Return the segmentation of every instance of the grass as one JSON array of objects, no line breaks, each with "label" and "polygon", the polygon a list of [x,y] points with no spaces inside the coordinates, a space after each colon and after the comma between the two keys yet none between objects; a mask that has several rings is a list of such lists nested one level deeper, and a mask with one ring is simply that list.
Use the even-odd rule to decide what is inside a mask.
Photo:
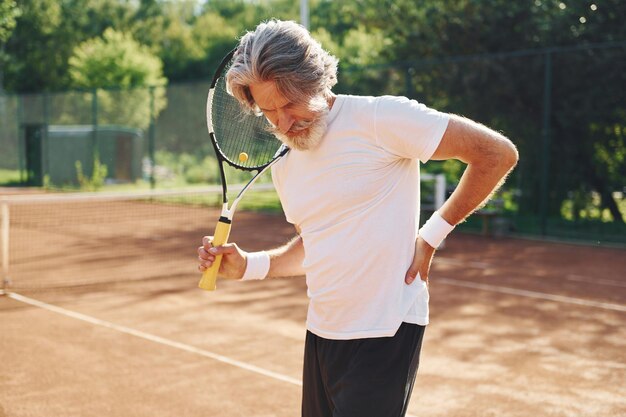
[{"label": "grass", "polygon": [[[256,191],[252,189],[243,196],[238,206],[237,210],[243,210],[272,213],[282,213],[282,207],[278,198],[277,193],[273,190]],[[212,194],[179,196],[169,196],[157,197],[155,202],[170,203],[203,207],[220,207],[222,203],[221,193]],[[229,206],[230,208],[233,200],[229,200]]]},{"label": "grass", "polygon": [[[267,190],[259,191],[255,190],[254,186],[246,192],[239,204],[237,209],[272,213],[282,213],[282,208],[278,196],[275,190]],[[221,193],[214,194],[193,198],[193,203],[189,203],[189,199],[185,197],[181,197],[179,202],[183,204],[190,204],[213,207],[218,207],[222,205]],[[150,183],[143,181],[136,184],[120,184],[108,185],[101,191],[141,191],[150,189]],[[196,188],[201,189],[206,187],[206,184],[185,185],[181,186],[177,184],[164,185],[160,184],[158,189],[162,190],[167,189],[175,189],[179,188],[192,189]],[[236,196],[229,193],[229,207]]]},{"label": "grass", "polygon": [[[282,212],[282,207],[276,192],[274,190],[264,191],[255,191],[254,186],[245,194],[240,203],[238,209],[276,213]],[[98,191],[107,192],[122,192],[147,191],[151,189],[150,181],[140,180],[132,183],[108,183],[101,187]],[[217,207],[221,205],[221,194],[214,194],[205,196],[199,198],[195,197],[191,203],[187,197],[182,197],[178,199],[169,199],[181,204],[192,204],[206,206]],[[172,180],[168,181],[160,181],[157,185],[157,189],[162,190],[186,188],[184,189],[192,189],[196,188],[201,189],[206,188],[208,184],[189,184],[179,180]],[[5,186],[26,185],[21,182],[19,170],[14,170],[0,169],[0,186]],[[49,191],[72,192],[78,192],[82,191],[77,185],[51,185],[45,188]],[[235,195],[229,195],[229,201],[234,200]]]},{"label": "grass", "polygon": [[0,169],[0,186],[11,186],[20,185],[21,181],[20,174],[20,170],[14,170]]},{"label": "grass", "polygon": [[272,213],[282,213],[282,206],[275,190],[261,191],[256,191],[252,190],[248,191],[242,199],[239,205],[239,209]]},{"label": "grass", "polygon": [[[578,220],[563,218],[549,218],[546,223],[547,236],[555,238],[570,239],[592,242],[603,242],[617,244],[626,244],[626,224],[619,222],[606,221],[606,218],[585,218],[581,216]],[[274,190],[258,191],[253,187],[241,200],[238,210],[245,210],[272,213],[282,213],[282,207],[277,194]],[[542,236],[540,217],[506,212],[503,216],[502,234]],[[191,197],[168,197],[166,201],[182,204],[198,205],[205,207],[221,207],[221,193],[209,194]],[[99,191],[120,192],[145,191],[152,189],[149,182],[141,180],[133,183],[106,184]],[[20,172],[15,170],[0,169],[0,186],[10,186],[23,185],[20,181]],[[184,188],[189,189],[206,187],[208,184],[197,184],[191,185],[179,180],[172,180],[167,182],[161,180],[158,184],[158,190]],[[457,228],[462,231],[477,232],[482,231],[482,219],[478,216],[471,216]],[[81,190],[75,186],[65,186],[63,187],[50,187],[49,191],[59,191],[76,192]],[[621,211],[626,212],[626,199],[621,199],[619,203]],[[229,195],[230,202],[234,199],[235,195]]]}]

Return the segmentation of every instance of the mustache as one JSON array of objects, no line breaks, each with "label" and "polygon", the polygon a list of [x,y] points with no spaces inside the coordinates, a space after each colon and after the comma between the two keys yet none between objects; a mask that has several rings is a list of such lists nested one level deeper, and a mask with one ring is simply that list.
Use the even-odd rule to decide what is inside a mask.
[{"label": "mustache", "polygon": [[[314,124],[316,120],[302,120],[293,123],[293,124],[287,133],[291,132],[292,133],[299,132],[307,129]],[[265,128],[270,133],[274,134],[278,133],[282,133],[278,128],[278,127],[271,124]]]},{"label": "mustache", "polygon": [[319,118],[312,123],[309,129],[296,132],[291,128],[292,135],[288,135],[280,133],[275,133],[275,135],[278,139],[291,148],[303,151],[314,149],[318,147],[326,131],[327,127],[326,118]]}]

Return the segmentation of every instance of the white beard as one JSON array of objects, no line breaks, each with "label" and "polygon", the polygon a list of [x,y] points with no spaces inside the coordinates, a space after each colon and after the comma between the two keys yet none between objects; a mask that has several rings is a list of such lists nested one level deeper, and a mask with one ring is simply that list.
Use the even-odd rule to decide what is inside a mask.
[{"label": "white beard", "polygon": [[311,121],[303,121],[294,123],[290,130],[290,135],[282,133],[275,127],[272,127],[268,130],[273,134],[282,142],[292,149],[303,151],[315,149],[319,146],[327,129],[328,123],[327,117],[330,110],[326,109],[315,119]]}]

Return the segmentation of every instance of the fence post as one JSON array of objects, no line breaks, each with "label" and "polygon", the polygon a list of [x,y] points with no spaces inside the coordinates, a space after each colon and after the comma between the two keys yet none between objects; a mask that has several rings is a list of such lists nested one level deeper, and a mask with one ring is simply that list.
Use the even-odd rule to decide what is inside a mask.
[{"label": "fence post", "polygon": [[155,188],[155,171],[156,167],[155,154],[155,89],[154,85],[149,87],[150,101],[150,110],[149,139],[149,156],[151,164],[150,181],[150,188],[153,189]]},{"label": "fence post", "polygon": [[20,183],[23,184],[27,181],[26,166],[26,142],[24,134],[24,129],[22,125],[23,115],[23,103],[22,96],[18,94],[16,96],[17,104],[16,102],[17,110],[17,135],[18,147],[18,162],[20,174]]},{"label": "fence post", "polygon": [[43,115],[44,121],[41,150],[42,158],[42,162],[41,177],[42,185],[46,187],[51,184],[47,184],[46,177],[50,176],[49,175],[49,125],[50,121],[49,110],[49,94],[47,91],[43,93]]},{"label": "fence post", "polygon": [[303,26],[308,30],[310,29],[309,16],[309,7],[308,0],[300,0],[300,22],[302,26]]},{"label": "fence post", "polygon": [[0,200],[0,238],[2,274],[2,290],[5,291],[10,284],[9,275],[9,209],[9,205],[7,201]]},{"label": "fence post", "polygon": [[[98,92],[97,88],[93,88],[92,91],[92,170],[91,175],[95,174],[96,164],[95,162],[98,157],[98,96]],[[86,175],[90,175],[88,174],[85,172]]]},{"label": "fence post", "polygon": [[404,85],[405,91],[405,96],[408,98],[412,98],[413,94],[412,75],[411,67],[408,63],[405,67],[405,87]]},{"label": "fence post", "polygon": [[550,129],[551,119],[552,65],[552,49],[545,51],[544,72],[543,116],[542,135],[542,161],[541,174],[540,211],[541,233],[544,237],[548,234],[547,227],[549,188],[549,171],[550,159],[551,131]]},{"label": "fence post", "polygon": [[446,179],[444,174],[437,174],[435,177],[435,211],[442,207],[445,202],[446,198]]}]

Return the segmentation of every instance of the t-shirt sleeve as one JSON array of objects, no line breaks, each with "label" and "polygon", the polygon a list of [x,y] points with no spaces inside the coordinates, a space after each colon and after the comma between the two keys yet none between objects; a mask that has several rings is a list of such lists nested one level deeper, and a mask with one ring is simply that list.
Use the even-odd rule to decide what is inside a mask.
[{"label": "t-shirt sleeve", "polygon": [[374,124],[376,139],[379,145],[387,151],[404,158],[418,159],[422,162],[428,161],[436,150],[448,125],[449,115],[430,108],[419,102],[403,97],[382,96],[378,97]]}]

